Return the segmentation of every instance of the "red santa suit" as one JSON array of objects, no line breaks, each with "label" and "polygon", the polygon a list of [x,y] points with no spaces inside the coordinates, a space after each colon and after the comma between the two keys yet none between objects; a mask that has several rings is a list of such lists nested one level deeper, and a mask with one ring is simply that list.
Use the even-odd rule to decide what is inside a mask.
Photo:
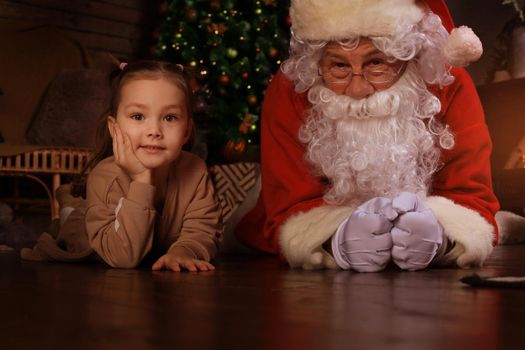
[{"label": "red santa suit", "polygon": [[[298,140],[299,129],[305,121],[305,112],[311,107],[305,93],[295,93],[294,84],[280,71],[272,81],[265,95],[261,123],[261,158],[262,188],[256,206],[243,219],[236,228],[236,235],[239,240],[250,246],[269,253],[281,254],[290,265],[308,268],[336,267],[334,260],[322,249],[322,245],[336,230],[343,220],[349,216],[355,208],[329,205],[322,199],[328,185],[326,180],[313,174],[313,169],[305,160],[306,145]],[[442,259],[443,263],[456,263],[461,266],[480,265],[490,253],[497,238],[497,230],[494,217],[499,205],[492,189],[490,165],[491,142],[480,101],[473,83],[465,70],[454,68],[450,73],[456,78],[453,83],[441,89],[437,86],[428,87],[441,101],[441,111],[437,117],[442,123],[448,125],[455,139],[455,147],[450,150],[442,150],[441,157],[443,166],[435,174],[425,201],[440,223],[448,240],[457,244],[456,249]],[[444,18],[443,22],[448,30],[453,25],[450,16],[441,0],[429,3],[435,13]],[[321,261],[317,252],[323,252]]]}]

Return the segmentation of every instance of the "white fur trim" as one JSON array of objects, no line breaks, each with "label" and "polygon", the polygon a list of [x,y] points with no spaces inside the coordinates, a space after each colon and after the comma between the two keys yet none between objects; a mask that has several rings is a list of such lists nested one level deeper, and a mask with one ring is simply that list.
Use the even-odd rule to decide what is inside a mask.
[{"label": "white fur trim", "polygon": [[426,203],[432,210],[438,221],[443,227],[445,236],[451,241],[456,243],[456,247],[450,252],[445,255],[443,260],[449,262],[454,262],[459,266],[463,268],[474,266],[481,266],[493,249],[494,229],[492,225],[488,222],[478,213],[473,210],[457,204],[449,199],[443,197],[433,196],[425,198]]},{"label": "white fur trim", "polygon": [[424,17],[424,9],[417,5],[414,0],[292,0],[290,11],[293,31],[297,38],[307,40],[334,40],[343,39],[355,36],[377,36],[393,34],[401,26],[417,24]]},{"label": "white fur trim", "polygon": [[327,241],[336,231],[341,222],[351,214],[353,209],[349,207],[333,206],[323,206],[311,210],[307,212],[300,213],[288,219],[283,225],[281,229],[280,240],[281,249],[288,262],[291,267],[301,267],[304,269],[314,269],[329,268],[336,269],[337,265],[333,257],[322,248],[323,243]]},{"label": "white fur trim", "polygon": [[454,28],[448,38],[443,50],[444,55],[450,65],[460,67],[464,67],[477,60],[481,57],[483,50],[482,44],[480,40],[472,30],[472,29],[466,26],[462,26],[458,28]]}]

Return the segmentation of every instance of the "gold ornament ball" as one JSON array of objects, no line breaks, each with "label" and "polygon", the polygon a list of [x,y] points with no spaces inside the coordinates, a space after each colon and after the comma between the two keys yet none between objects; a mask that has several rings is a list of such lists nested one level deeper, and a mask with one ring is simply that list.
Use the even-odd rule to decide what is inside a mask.
[{"label": "gold ornament ball", "polygon": [[196,21],[198,17],[198,13],[197,12],[194,8],[190,7],[186,9],[185,14],[185,19],[189,22],[194,22]]},{"label": "gold ornament ball", "polygon": [[248,103],[251,105],[256,105],[258,103],[258,99],[256,95],[249,95],[247,98]]},{"label": "gold ornament ball", "polygon": [[227,57],[233,59],[237,57],[238,53],[238,51],[236,49],[232,48],[228,48],[226,51],[226,53]]}]

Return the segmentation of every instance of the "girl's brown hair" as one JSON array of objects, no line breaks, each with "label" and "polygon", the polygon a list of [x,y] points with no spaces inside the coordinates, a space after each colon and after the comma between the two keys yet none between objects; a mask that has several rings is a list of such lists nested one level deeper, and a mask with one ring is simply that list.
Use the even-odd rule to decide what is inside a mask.
[{"label": "girl's brown hair", "polygon": [[84,167],[80,174],[72,181],[72,195],[86,197],[86,182],[88,172],[92,169],[102,160],[113,155],[112,139],[107,126],[107,120],[108,116],[116,116],[121,97],[121,91],[123,86],[128,82],[132,80],[147,79],[156,79],[163,78],[168,79],[181,89],[185,96],[186,109],[189,122],[188,124],[191,129],[190,137],[183,147],[184,150],[191,150],[195,139],[195,127],[193,121],[193,94],[190,83],[191,79],[190,74],[181,65],[163,61],[151,60],[140,60],[122,66],[118,65],[115,68],[110,74],[109,78],[111,86],[110,102],[108,108],[99,119],[97,127],[96,142],[96,147],[92,156]]}]

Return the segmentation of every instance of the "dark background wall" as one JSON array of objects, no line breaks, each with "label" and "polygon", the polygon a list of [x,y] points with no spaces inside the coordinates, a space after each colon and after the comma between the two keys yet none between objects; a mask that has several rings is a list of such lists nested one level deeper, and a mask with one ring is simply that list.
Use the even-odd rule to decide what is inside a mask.
[{"label": "dark background wall", "polygon": [[0,0],[0,21],[19,20],[43,24],[51,24],[65,31],[90,51],[99,52],[109,52],[118,57],[123,58],[146,57],[149,53],[149,49],[154,41],[152,34],[159,18],[159,0]]}]

